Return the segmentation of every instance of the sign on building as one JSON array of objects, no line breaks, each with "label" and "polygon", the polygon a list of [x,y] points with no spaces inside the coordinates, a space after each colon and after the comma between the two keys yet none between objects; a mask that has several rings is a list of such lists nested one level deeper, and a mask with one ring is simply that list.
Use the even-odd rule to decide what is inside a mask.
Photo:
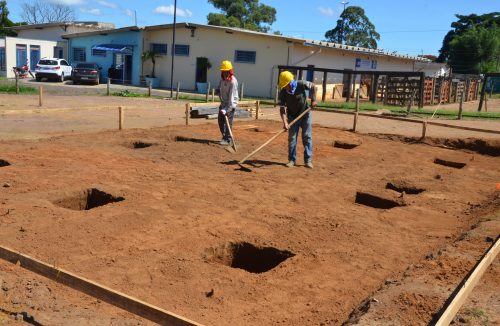
[{"label": "sign on building", "polygon": [[375,60],[367,60],[359,58],[356,58],[355,63],[355,67],[356,69],[367,70],[376,70],[377,68],[377,61]]}]

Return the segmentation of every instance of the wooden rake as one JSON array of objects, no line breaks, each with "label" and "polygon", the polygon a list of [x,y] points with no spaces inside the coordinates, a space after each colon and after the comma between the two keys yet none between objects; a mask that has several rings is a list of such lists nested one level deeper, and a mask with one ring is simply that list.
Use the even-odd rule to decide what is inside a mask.
[{"label": "wooden rake", "polygon": [[224,115],[227,127],[232,140],[232,148],[230,147],[226,147],[226,151],[227,150],[232,153],[236,153],[237,150],[233,133],[232,134],[232,129],[231,129],[228,117],[225,115]]}]

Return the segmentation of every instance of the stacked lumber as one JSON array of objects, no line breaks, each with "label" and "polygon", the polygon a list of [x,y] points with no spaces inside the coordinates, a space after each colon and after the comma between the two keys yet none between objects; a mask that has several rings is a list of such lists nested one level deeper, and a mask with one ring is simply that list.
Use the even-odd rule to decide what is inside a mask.
[{"label": "stacked lumber", "polygon": [[[199,118],[214,119],[218,117],[219,106],[217,105],[213,105],[215,106],[195,106],[191,107],[191,112],[190,117],[193,118]],[[247,118],[251,117],[251,112],[245,109],[237,108],[234,114],[234,118]]]}]

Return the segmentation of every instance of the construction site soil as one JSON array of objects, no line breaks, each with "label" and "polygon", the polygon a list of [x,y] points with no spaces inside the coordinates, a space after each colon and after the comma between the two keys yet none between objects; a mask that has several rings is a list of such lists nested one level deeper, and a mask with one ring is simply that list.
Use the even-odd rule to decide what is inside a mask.
[{"label": "construction site soil", "polygon": [[[235,163],[273,135],[281,127],[277,121],[236,121],[234,130],[239,147],[235,155],[218,144],[219,132],[213,124],[70,134],[35,140],[8,140],[0,142],[0,244],[206,325],[338,325],[358,322],[367,325],[426,325],[500,232],[500,181],[500,140],[429,140],[427,144],[396,137],[363,135],[319,126],[314,128],[314,170],[303,167],[300,145],[298,167],[286,168],[286,136],[279,138],[245,164],[249,169],[242,169]],[[0,324],[65,325],[144,325],[150,322],[10,264],[0,261]],[[500,266],[497,259],[490,267],[464,309],[456,322],[480,322],[472,313],[480,311],[489,324],[500,323]]]}]

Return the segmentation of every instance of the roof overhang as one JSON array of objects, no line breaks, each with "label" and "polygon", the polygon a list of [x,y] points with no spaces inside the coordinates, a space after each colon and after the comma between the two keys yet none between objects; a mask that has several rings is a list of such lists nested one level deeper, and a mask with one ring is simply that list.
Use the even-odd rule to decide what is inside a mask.
[{"label": "roof overhang", "polygon": [[93,51],[94,50],[98,50],[109,51],[127,54],[130,54],[134,51],[132,50],[133,46],[129,45],[113,44],[100,44],[92,46]]}]

